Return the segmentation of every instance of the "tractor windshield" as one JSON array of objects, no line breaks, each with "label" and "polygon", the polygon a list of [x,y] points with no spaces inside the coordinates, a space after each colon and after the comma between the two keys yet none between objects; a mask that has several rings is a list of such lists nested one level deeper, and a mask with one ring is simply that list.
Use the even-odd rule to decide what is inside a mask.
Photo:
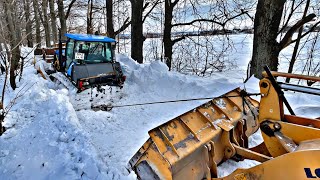
[{"label": "tractor windshield", "polygon": [[108,62],[112,61],[112,51],[110,43],[98,42],[92,42],[76,41],[75,45],[74,58],[81,63],[91,64],[92,63],[99,63]]}]

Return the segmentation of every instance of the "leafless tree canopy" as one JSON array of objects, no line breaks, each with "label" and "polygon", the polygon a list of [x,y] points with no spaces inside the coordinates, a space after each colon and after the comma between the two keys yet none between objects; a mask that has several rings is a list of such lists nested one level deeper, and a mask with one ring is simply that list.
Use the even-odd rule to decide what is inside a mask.
[{"label": "leafless tree canopy", "polygon": [[[268,65],[275,71],[279,66],[285,66],[290,73],[297,71],[307,74],[319,76],[320,71],[319,56],[319,20],[320,6],[318,1],[311,0],[211,0],[64,0],[1,0],[0,5],[0,34],[1,68],[2,74],[5,78],[0,109],[4,110],[3,101],[6,84],[10,85],[12,89],[16,89],[16,76],[21,78],[25,62],[20,52],[21,46],[35,47],[52,46],[58,42],[60,31],[62,40],[66,40],[63,34],[67,32],[72,33],[83,33],[107,35],[117,40],[118,52],[127,54],[140,63],[149,62],[155,60],[160,60],[166,63],[170,70],[201,76],[209,76],[215,73],[237,67],[236,62],[229,56],[235,47],[231,36],[235,36],[239,33],[245,33],[254,36],[252,58],[250,65],[250,73],[260,77],[263,66]],[[282,51],[289,48],[291,51]],[[312,81],[307,84],[312,85]]]}]

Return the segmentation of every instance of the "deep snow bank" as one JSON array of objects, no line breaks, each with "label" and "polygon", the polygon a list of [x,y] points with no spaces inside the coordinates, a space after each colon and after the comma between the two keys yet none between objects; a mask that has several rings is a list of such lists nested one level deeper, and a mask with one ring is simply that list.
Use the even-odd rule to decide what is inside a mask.
[{"label": "deep snow bank", "polygon": [[[237,86],[224,77],[218,76],[212,79],[202,79],[198,77],[188,76],[173,72],[168,72],[168,68],[162,63],[158,61],[143,65],[137,64],[131,59],[121,54],[118,58],[121,62],[125,72],[128,78],[123,89],[113,88],[113,92],[107,92],[103,97],[100,95],[90,102],[90,89],[78,95],[71,93],[52,82],[42,79],[36,72],[32,65],[27,62],[22,81],[18,83],[19,88],[15,91],[7,90],[5,104],[9,103],[19,92],[24,86],[23,96],[17,99],[16,103],[5,120],[5,125],[8,129],[4,135],[0,137],[0,177],[7,179],[77,179],[81,178],[88,179],[112,179],[135,178],[134,173],[129,176],[125,166],[130,158],[148,137],[148,130],[167,121],[176,116],[187,111],[202,102],[175,103],[158,105],[121,108],[106,112],[99,111],[95,112],[90,109],[91,104],[104,104],[109,103],[118,105],[189,98],[214,96],[221,95]],[[30,63],[33,57],[29,56]],[[31,49],[23,49],[27,52]]]},{"label": "deep snow bank", "polygon": [[[95,150],[84,132],[71,103],[67,95],[68,91],[64,89],[58,91],[49,88],[55,86],[52,82],[44,80],[37,74],[33,67],[29,65],[25,69],[22,81],[18,83],[19,88],[15,91],[8,89],[8,93],[6,93],[6,105],[10,100],[14,99],[19,92],[23,92],[21,97],[17,99],[15,104],[5,120],[4,124],[8,130],[0,137],[0,175],[1,179],[78,179],[82,178],[87,179],[107,179],[108,176],[100,170],[104,166],[99,159]],[[24,86],[24,90],[20,91]]]},{"label": "deep snow bank", "polygon": [[[6,119],[5,124],[8,130],[0,139],[0,177],[6,179],[136,179],[135,175],[127,173],[126,166],[128,161],[148,137],[147,131],[203,103],[205,101],[196,101],[115,108],[108,112],[104,111],[92,111],[91,105],[107,104],[116,105],[128,105],[138,103],[207,97],[216,97],[242,85],[244,72],[235,70],[216,74],[209,78],[183,75],[175,72],[169,72],[165,64],[159,61],[141,65],[123,55],[118,55],[117,59],[121,62],[127,79],[123,89],[114,88],[110,90],[106,87],[106,94],[99,94],[95,97],[96,90],[94,90],[93,101],[89,101],[91,97],[89,89],[79,94],[70,93],[62,87],[41,78],[30,64],[25,69],[23,79],[19,84],[20,89],[26,85],[27,92],[18,100]],[[294,102],[294,109],[299,113],[319,114],[319,96],[309,100],[310,96],[297,93],[287,93],[289,102]],[[238,164],[230,160],[219,167],[220,177],[230,173],[238,167],[250,167],[258,163],[251,161],[244,161]],[[258,90],[258,80],[252,78],[246,85],[247,90],[253,92]],[[6,104],[18,94],[19,87],[16,92],[9,90],[6,96]],[[251,140],[251,146],[255,145],[262,140],[258,132]]]},{"label": "deep snow bank", "polygon": [[[108,173],[114,174],[114,178],[125,178],[128,173],[125,168],[129,160],[140,147],[147,139],[149,130],[191,109],[205,102],[206,101],[193,101],[189,102],[185,102],[161,104],[142,106],[115,108],[110,112],[100,111],[94,113],[89,109],[80,109],[77,113],[80,123],[85,127],[85,131],[89,134],[100,156],[108,167]],[[102,100],[99,96],[93,100],[92,104],[99,104],[126,105],[138,103],[161,101],[205,97],[215,97],[223,94],[237,87],[242,85],[242,77],[237,80],[231,78],[226,74],[223,75],[219,74],[210,78],[202,78],[195,76],[188,76],[173,72],[169,72],[167,66],[163,63],[159,61],[155,61],[149,64],[145,64],[141,65],[137,64],[131,59],[120,54],[117,58],[122,64],[127,80],[124,85],[124,88],[118,91],[114,90],[109,94],[103,95]],[[77,100],[73,102],[75,106],[86,104],[90,106],[85,99],[87,95],[87,93],[75,95]],[[135,174],[130,174],[129,178],[135,178]]]}]

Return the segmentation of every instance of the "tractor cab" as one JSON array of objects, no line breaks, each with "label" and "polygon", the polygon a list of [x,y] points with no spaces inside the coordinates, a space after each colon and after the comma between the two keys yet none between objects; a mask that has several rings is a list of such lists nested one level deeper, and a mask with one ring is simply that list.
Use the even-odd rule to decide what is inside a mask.
[{"label": "tractor cab", "polygon": [[122,87],[125,77],[122,72],[121,68],[120,63],[115,61],[115,56],[114,52],[115,46],[115,40],[111,38],[104,36],[81,34],[64,34],[67,38],[65,50],[59,49],[58,52],[58,56],[54,64],[56,69],[65,73],[66,75],[71,81],[80,90],[90,87],[100,86],[105,85]]}]

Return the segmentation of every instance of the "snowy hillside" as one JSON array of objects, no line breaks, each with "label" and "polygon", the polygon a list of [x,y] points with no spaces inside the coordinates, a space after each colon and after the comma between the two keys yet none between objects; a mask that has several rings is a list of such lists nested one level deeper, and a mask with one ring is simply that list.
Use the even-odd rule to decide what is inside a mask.
[{"label": "snowy hillside", "polygon": [[[5,124],[7,131],[0,138],[0,179],[136,179],[134,172],[130,174],[125,168],[129,160],[148,137],[149,130],[189,110],[204,102],[198,101],[116,108],[109,111],[93,111],[90,106],[102,104],[125,105],[139,103],[180,99],[218,96],[239,86],[243,86],[241,78],[245,76],[244,71],[232,70],[222,73],[218,73],[209,78],[183,75],[175,72],[169,72],[165,64],[159,61],[141,65],[137,64],[131,59],[123,55],[118,55],[118,59],[122,64],[127,79],[123,89],[112,88],[112,92],[107,89],[106,94],[97,94],[93,91],[93,101],[91,102],[90,89],[78,94],[72,93],[50,81],[44,80],[36,72],[32,65],[25,68],[22,81],[18,83],[19,88],[15,91],[7,91],[5,105],[21,91],[22,95],[16,102],[6,119]],[[314,116],[319,115],[319,97],[310,100],[307,96],[289,93],[289,101],[295,101],[294,108],[299,110],[300,114],[308,113]],[[237,167],[250,167],[258,163],[251,161],[246,161],[239,163],[228,161],[220,167],[220,175],[223,176],[231,172]],[[251,79],[246,86],[248,90],[255,91],[259,88],[257,79]],[[261,139],[258,133],[252,138],[251,145],[258,143]]]}]

